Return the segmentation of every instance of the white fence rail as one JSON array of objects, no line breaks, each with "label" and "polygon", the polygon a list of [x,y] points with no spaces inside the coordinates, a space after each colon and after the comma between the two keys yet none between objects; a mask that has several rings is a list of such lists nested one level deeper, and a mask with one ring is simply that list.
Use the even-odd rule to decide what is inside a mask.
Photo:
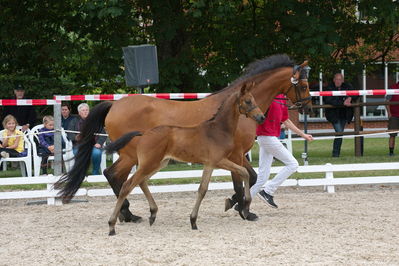
[{"label": "white fence rail", "polygon": [[[299,166],[298,173],[321,173],[320,178],[312,179],[288,179],[281,186],[325,186],[329,193],[335,192],[335,185],[342,185],[371,184],[390,184],[395,183],[399,184],[399,175],[389,176],[377,176],[345,178],[334,178],[334,172],[370,171],[371,170],[399,170],[399,163],[380,163],[358,164],[345,164],[333,165],[329,163],[324,165]],[[13,185],[40,184],[47,184],[47,190],[12,191],[8,192],[0,192],[0,199],[47,198],[48,205],[61,204],[56,199],[57,191],[52,189],[53,184],[58,180],[58,177],[50,176],[45,177],[30,177],[0,178],[0,186]],[[200,178],[202,174],[202,170],[190,170],[188,171],[180,171],[158,172],[151,179],[193,178]],[[182,184],[180,185],[164,185],[150,186],[150,191],[154,193],[188,191],[197,191],[199,184]],[[103,196],[114,195],[112,189],[90,189],[80,188],[75,196]],[[233,189],[232,182],[211,182],[209,186],[209,190]],[[105,176],[88,176],[86,181],[90,183],[107,182]],[[213,172],[213,176],[229,176],[230,172],[218,169]],[[283,167],[272,167],[271,173],[276,173]],[[137,194],[143,193],[139,188],[135,188],[132,193]]]}]

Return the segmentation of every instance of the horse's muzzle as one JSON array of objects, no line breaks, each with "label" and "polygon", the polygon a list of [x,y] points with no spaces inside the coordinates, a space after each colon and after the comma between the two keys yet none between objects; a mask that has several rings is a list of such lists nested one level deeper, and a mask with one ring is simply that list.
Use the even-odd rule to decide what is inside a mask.
[{"label": "horse's muzzle", "polygon": [[255,119],[255,120],[258,124],[262,124],[265,120],[265,116],[263,114],[260,114],[256,115],[254,119]]}]

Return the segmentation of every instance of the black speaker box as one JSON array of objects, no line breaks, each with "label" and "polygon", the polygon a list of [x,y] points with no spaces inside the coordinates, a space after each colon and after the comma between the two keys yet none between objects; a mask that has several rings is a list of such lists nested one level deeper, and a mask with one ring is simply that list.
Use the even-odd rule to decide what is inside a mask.
[{"label": "black speaker box", "polygon": [[159,78],[157,56],[156,46],[152,45],[140,45],[138,46],[133,46],[123,47],[124,62],[125,68],[125,80],[127,86],[142,87],[153,84],[157,84],[159,82]]}]

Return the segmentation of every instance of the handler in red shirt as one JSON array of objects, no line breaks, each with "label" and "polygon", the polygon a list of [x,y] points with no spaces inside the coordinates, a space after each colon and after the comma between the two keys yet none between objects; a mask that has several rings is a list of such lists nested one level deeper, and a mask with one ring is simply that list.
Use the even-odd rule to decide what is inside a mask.
[{"label": "handler in red shirt", "polygon": [[[278,187],[293,173],[298,169],[298,162],[279,140],[281,128],[282,123],[286,128],[291,130],[298,135],[309,141],[313,140],[312,135],[306,134],[294,125],[292,121],[288,117],[288,110],[286,103],[285,96],[281,94],[275,98],[270,106],[264,123],[258,126],[256,131],[259,148],[259,169],[257,181],[250,189],[252,199],[257,194],[259,197],[272,207],[277,208],[278,206],[274,203],[273,196]],[[262,187],[269,178],[273,160],[273,156],[285,164],[284,168],[270,181],[266,184],[265,188],[261,190]]]},{"label": "handler in red shirt", "polygon": [[[388,113],[388,119],[389,117],[388,124],[388,129],[391,130],[398,130],[399,128],[399,105],[389,105],[387,109]],[[397,135],[397,133],[392,133],[390,134],[389,143],[389,155],[392,156],[394,155],[395,139]],[[387,95],[386,97],[387,101],[392,102],[398,102],[399,100],[399,95]],[[399,89],[399,82],[397,82],[397,83],[391,86],[390,89]]]}]

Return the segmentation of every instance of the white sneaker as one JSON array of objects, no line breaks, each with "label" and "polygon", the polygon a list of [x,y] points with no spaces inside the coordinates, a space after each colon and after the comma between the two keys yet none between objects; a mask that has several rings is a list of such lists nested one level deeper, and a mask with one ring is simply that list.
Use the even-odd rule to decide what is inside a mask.
[{"label": "white sneaker", "polygon": [[9,158],[10,157],[9,153],[8,153],[4,151],[3,151],[1,152],[0,153],[1,157],[4,158]]}]

